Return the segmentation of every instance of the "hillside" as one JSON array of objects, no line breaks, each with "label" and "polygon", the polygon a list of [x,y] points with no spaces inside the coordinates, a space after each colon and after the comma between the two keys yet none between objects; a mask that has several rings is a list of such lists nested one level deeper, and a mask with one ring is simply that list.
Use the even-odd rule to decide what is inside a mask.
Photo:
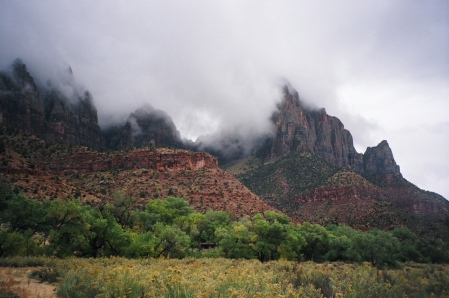
[{"label": "hillside", "polygon": [[141,207],[151,199],[173,196],[184,198],[198,210],[220,210],[227,211],[238,217],[252,215],[274,209],[261,200],[233,177],[234,176],[219,169],[217,159],[207,153],[165,148],[104,152],[99,152],[85,147],[67,146],[59,144],[49,144],[38,138],[25,132],[1,127],[2,148],[0,169],[3,179],[17,192],[37,200],[78,198],[90,204],[101,204],[113,198],[115,192],[120,192],[137,199],[137,204]]},{"label": "hillside", "polygon": [[324,225],[334,223],[342,223],[362,229],[378,228],[383,229],[391,229],[401,226],[406,226],[419,235],[449,239],[449,202],[436,194],[424,191],[407,181],[399,175],[383,174],[372,175],[365,177],[357,173],[349,165],[338,169],[328,164],[316,156],[306,151],[294,152],[263,163],[260,159],[252,158],[229,164],[223,168],[232,173],[244,184],[267,203],[283,212],[299,222],[307,221]]},{"label": "hillside", "polygon": [[233,165],[224,166],[223,168],[231,173],[235,174],[238,179],[256,193],[263,195],[265,199],[272,198],[280,199],[276,204],[283,207],[281,209],[287,208],[289,199],[306,190],[316,187],[336,171],[336,168],[330,165],[309,152],[303,151],[301,152],[291,153],[282,157],[265,162],[256,158],[250,158]]}]

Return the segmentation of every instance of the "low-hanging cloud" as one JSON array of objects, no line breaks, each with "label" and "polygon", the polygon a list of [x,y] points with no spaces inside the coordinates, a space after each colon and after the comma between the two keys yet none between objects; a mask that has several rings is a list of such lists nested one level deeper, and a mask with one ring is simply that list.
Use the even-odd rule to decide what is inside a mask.
[{"label": "low-hanging cloud", "polygon": [[[129,114],[146,103],[169,114],[183,137],[195,140],[200,135],[239,130],[242,135],[262,134],[270,130],[270,116],[281,97],[280,86],[285,77],[310,106],[325,107],[329,114],[338,117],[353,134],[357,149],[373,146],[383,139],[388,139],[406,177],[409,170],[410,176],[418,177],[420,172],[407,157],[403,159],[396,154],[414,145],[403,142],[395,143],[397,127],[406,128],[413,125],[413,118],[443,121],[438,111],[449,110],[449,55],[448,1],[439,0],[428,3],[401,1],[337,1],[257,1],[165,1],[161,2],[143,1],[124,2],[90,1],[10,1],[0,3],[0,69],[4,68],[17,57],[23,58],[31,73],[45,84],[50,79],[55,85],[70,65],[76,82],[91,91],[103,127],[118,121],[125,122]],[[414,114],[425,101],[429,101],[422,113],[435,116],[419,118]],[[431,155],[434,150],[430,144],[423,149]],[[449,198],[449,188],[443,187],[443,195]],[[445,129],[440,136],[449,135]],[[444,154],[437,158],[448,160]]]}]

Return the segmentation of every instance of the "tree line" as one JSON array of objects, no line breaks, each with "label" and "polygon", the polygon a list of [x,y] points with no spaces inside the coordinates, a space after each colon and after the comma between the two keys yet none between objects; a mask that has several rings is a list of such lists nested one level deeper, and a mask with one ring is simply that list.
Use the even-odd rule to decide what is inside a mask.
[{"label": "tree line", "polygon": [[[293,224],[287,216],[270,211],[247,218],[234,219],[226,212],[210,210],[204,213],[195,212],[182,198],[168,197],[164,200],[150,200],[143,211],[136,208],[136,200],[117,192],[110,202],[94,206],[81,203],[77,200],[33,201],[2,186],[0,192],[0,257],[42,255],[61,257],[74,256],[83,257],[122,256],[132,258],[154,257],[152,258],[215,257],[257,259],[263,262],[280,259],[302,261],[310,260],[318,262],[330,261],[369,262],[374,266],[394,265],[404,261],[445,263],[449,262],[449,245],[440,240],[419,238],[405,226],[389,231],[373,229],[365,232],[343,225],[330,225],[325,227],[312,223]],[[204,242],[216,248],[210,250],[202,250]]]}]

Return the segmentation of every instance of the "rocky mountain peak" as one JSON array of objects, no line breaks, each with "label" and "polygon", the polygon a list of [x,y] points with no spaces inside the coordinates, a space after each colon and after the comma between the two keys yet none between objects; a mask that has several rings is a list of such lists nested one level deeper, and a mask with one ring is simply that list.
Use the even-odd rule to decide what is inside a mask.
[{"label": "rocky mountain peak", "polygon": [[16,59],[12,65],[11,72],[0,73],[0,124],[22,129],[42,138],[46,141],[68,144],[88,146],[94,148],[104,147],[104,139],[98,123],[97,113],[90,95],[87,91],[80,95],[76,94],[74,98],[69,98],[56,88],[48,90],[39,88],[28,71],[26,66],[20,59]]},{"label": "rocky mountain peak", "polygon": [[355,150],[351,133],[345,129],[343,123],[336,117],[328,115],[324,108],[316,109],[309,107],[299,98],[299,94],[289,86],[283,87],[283,98],[282,102],[278,104],[278,110],[273,114],[272,119],[275,126],[275,135],[267,141],[265,147],[259,151],[264,153],[264,158],[276,158],[288,153],[304,150],[308,150],[332,165],[338,167],[349,166],[357,172],[361,174],[400,174],[399,167],[394,160],[392,152],[387,142],[383,141],[377,146],[372,148],[368,148],[364,154],[359,153]]},{"label": "rocky mountain peak", "polygon": [[400,167],[396,163],[394,159],[392,151],[387,141],[384,140],[374,147],[368,147],[365,152],[363,156],[364,172],[366,174],[400,174]]},{"label": "rocky mountain peak", "polygon": [[175,125],[171,117],[163,111],[155,109],[149,105],[145,105],[134,112],[130,114],[126,122],[123,126],[110,127],[105,133],[108,147],[117,149],[147,147],[169,147],[182,148],[183,146],[180,134]]},{"label": "rocky mountain peak", "polygon": [[273,115],[272,119],[275,125],[275,134],[269,143],[271,147],[269,158],[274,158],[290,152],[294,152],[300,150],[308,150],[315,154],[327,162],[335,166],[340,167],[344,165],[349,165],[359,172],[363,172],[363,162],[362,155],[355,150],[350,132],[345,129],[342,123],[338,118],[328,115],[324,109],[311,109],[302,103],[297,92],[288,87],[283,88],[284,95],[283,100],[278,106],[278,111]]}]

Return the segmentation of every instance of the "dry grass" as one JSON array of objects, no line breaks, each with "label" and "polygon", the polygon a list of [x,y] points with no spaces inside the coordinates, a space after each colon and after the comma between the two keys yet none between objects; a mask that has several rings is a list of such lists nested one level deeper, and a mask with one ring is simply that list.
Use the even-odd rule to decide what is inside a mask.
[{"label": "dry grass", "polygon": [[294,262],[280,261],[264,263],[252,260],[208,259],[160,260],[153,259],[133,260],[119,258],[87,260],[73,258],[56,262],[56,267],[69,268],[65,273],[57,293],[63,297],[449,297],[449,266],[434,265],[410,264],[401,269],[381,270],[371,267],[368,263],[360,264],[329,263],[321,264],[310,262],[299,264]]},{"label": "dry grass", "polygon": [[46,283],[41,283],[35,280],[28,277],[29,273],[40,268],[36,267],[30,267],[18,268],[4,267],[0,269],[0,297],[6,297],[37,298],[47,298],[56,297],[55,293],[56,289],[55,285],[51,285]]}]

